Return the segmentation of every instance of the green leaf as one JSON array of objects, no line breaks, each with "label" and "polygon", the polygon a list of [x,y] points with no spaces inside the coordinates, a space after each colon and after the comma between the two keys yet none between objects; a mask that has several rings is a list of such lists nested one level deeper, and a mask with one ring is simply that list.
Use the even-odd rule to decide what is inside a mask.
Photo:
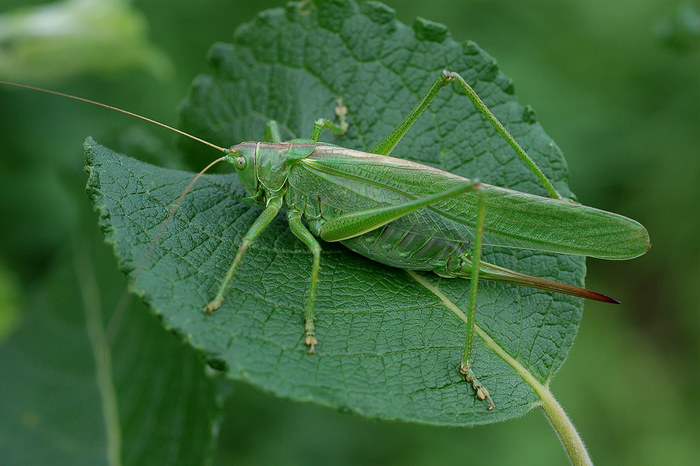
[{"label": "green leaf", "polygon": [[0,373],[4,374],[0,388],[0,448],[3,464],[203,464],[212,454],[216,427],[220,419],[219,382],[205,375],[205,367],[198,355],[169,334],[141,303],[124,293],[124,279],[115,268],[109,249],[97,243],[99,233],[93,225],[94,238],[68,245],[60,261],[50,267],[45,281],[38,286],[18,328],[0,347]]},{"label": "green leaf", "polygon": [[[169,327],[232,378],[243,380],[284,397],[318,403],[376,418],[444,425],[469,425],[496,422],[524,414],[541,400],[542,388],[560,368],[571,345],[581,317],[581,300],[504,284],[480,283],[477,319],[480,335],[475,341],[475,372],[495,399],[497,409],[489,413],[458,372],[466,327],[457,315],[467,307],[468,283],[381,266],[333,244],[324,244],[316,303],[318,354],[309,356],[303,344],[303,308],[311,267],[311,254],[290,232],[282,215],[254,243],[241,263],[221,310],[206,316],[200,310],[211,299],[230,264],[244,234],[261,210],[244,202],[245,195],[235,175],[203,176],[169,222],[163,223],[171,206],[193,174],[157,168],[116,154],[90,140],[85,144],[90,174],[88,190],[122,268],[129,276],[131,290],[144,298]],[[308,136],[317,117],[331,117],[338,98],[347,106],[350,129],[346,136],[325,140],[356,149],[366,149],[381,138],[416,104],[443,67],[462,74],[565,196],[568,192],[563,155],[534,119],[533,112],[515,102],[510,81],[500,73],[493,60],[473,43],[457,44],[442,26],[420,20],[411,28],[395,20],[391,9],[375,2],[359,6],[352,1],[338,0],[266,11],[236,32],[234,44],[217,44],[211,49],[211,75],[198,77],[182,112],[183,128],[225,147],[243,140],[260,140],[267,120],[277,119],[286,138]],[[536,179],[463,95],[449,88],[441,93],[392,154],[493,184],[541,194],[545,192]],[[487,261],[530,274],[581,285],[585,270],[583,258],[491,248],[484,253]],[[182,143],[194,157],[201,152],[188,142]]]}]

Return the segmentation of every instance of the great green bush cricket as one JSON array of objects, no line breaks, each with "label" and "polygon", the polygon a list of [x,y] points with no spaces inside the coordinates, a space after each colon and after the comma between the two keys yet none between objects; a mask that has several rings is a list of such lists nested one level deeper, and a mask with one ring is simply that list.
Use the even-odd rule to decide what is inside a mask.
[{"label": "great green bush cricket", "polygon": [[[196,180],[212,166],[222,160],[232,163],[251,200],[266,206],[246,234],[215,296],[203,309],[211,313],[221,306],[238,265],[247,249],[284,206],[287,210],[290,229],[309,249],[313,258],[304,316],[305,345],[312,354],[318,344],[315,333],[313,309],[319,273],[321,247],[317,239],[341,242],[350,249],[380,263],[408,270],[431,271],[445,278],[470,278],[467,333],[460,369],[480,400],[488,400],[490,410],[495,406],[488,392],[472,371],[472,344],[479,279],[494,280],[606,302],[618,302],[607,296],[575,286],[526,275],[481,261],[482,244],[519,248],[608,259],[630,259],[645,253],[649,246],[649,237],[643,226],[631,219],[562,199],[548,179],[459,74],[443,70],[417,106],[386,136],[365,153],[319,142],[324,128],[342,136],[347,130],[346,109],[340,101],[336,109],[337,122],[322,118],[316,121],[310,138],[282,142],[276,122],[268,122],[264,142],[244,142],[225,149],[166,125],[115,107],[53,91],[5,82],[1,83],[61,95],[116,110],[162,126],[215,148],[226,154],[204,168],[183,191],[170,213],[170,217]],[[450,82],[456,83],[480,112],[495,128],[540,181],[549,194],[548,198],[487,185],[434,168],[389,156],[394,147],[440,91]]]}]

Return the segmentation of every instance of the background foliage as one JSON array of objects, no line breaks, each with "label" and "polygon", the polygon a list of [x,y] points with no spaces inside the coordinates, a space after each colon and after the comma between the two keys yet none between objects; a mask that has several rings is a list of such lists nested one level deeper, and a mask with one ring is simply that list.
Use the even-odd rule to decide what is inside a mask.
[{"label": "background foliage", "polygon": [[[587,302],[582,327],[566,364],[554,380],[552,390],[569,413],[598,463],[690,463],[697,455],[699,402],[694,393],[698,384],[700,275],[696,186],[700,178],[700,156],[697,131],[700,124],[700,40],[692,25],[693,9],[679,2],[655,0],[583,1],[433,1],[428,12],[423,1],[387,1],[409,25],[417,14],[447,24],[455,40],[473,40],[498,59],[501,69],[514,80],[519,101],[533,105],[540,122],[566,154],[571,174],[570,185],[582,202],[636,218],[648,228],[654,245],[647,255],[632,262],[589,262],[588,286],[608,292],[625,303],[615,309]],[[4,223],[0,233],[0,359],[4,369],[0,390],[12,391],[10,382],[30,386],[46,368],[58,390],[47,397],[47,409],[100,414],[87,395],[66,403],[58,388],[74,395],[79,385],[95,399],[91,348],[82,311],[84,300],[86,266],[98,268],[99,289],[107,318],[122,295],[108,274],[116,268],[102,241],[83,190],[81,143],[87,134],[134,156],[170,146],[173,137],[120,116],[49,96],[0,90],[0,210]],[[377,423],[314,406],[286,402],[236,383],[226,405],[216,459],[241,463],[333,461],[338,464],[456,462],[473,453],[485,462],[538,464],[564,461],[563,452],[543,417],[536,411],[516,421],[468,430]],[[58,81],[48,73],[34,82],[117,105],[171,123],[193,77],[206,69],[205,55],[212,42],[229,40],[236,25],[253,17],[258,10],[281,5],[273,1],[241,2],[205,1],[172,3],[154,0],[132,4],[147,20],[151,42],[171,60],[174,72],[165,78],[139,67],[109,73],[92,70]],[[28,413],[17,426],[6,421],[17,400],[3,398],[0,407],[0,455],[13,462],[30,462],[32,457],[7,457],[43,413]],[[156,338],[176,347],[178,341],[163,331],[152,337],[128,331],[159,326],[139,321],[128,311],[123,311],[122,338],[140,341]],[[165,368],[170,352],[149,356],[148,367]],[[52,365],[37,367],[25,363],[38,360],[46,353],[52,354]],[[49,439],[74,427],[66,415],[66,426],[45,433]],[[156,163],[163,166],[178,165],[167,150]],[[124,383],[138,386],[141,374],[123,374]],[[19,451],[40,455],[36,444],[28,441]],[[82,432],[98,432],[100,420],[82,427]],[[90,459],[101,457],[99,434]],[[166,379],[180,394],[194,391]],[[149,419],[162,422],[166,406]],[[62,317],[53,321],[48,309],[57,309]],[[21,2],[1,1],[2,11]],[[193,370],[205,370],[191,354]],[[71,442],[65,442],[66,458],[71,459]],[[83,341],[83,351],[75,351],[74,342]],[[184,33],[173,24],[187,24]],[[176,375],[188,381],[184,369]]]}]

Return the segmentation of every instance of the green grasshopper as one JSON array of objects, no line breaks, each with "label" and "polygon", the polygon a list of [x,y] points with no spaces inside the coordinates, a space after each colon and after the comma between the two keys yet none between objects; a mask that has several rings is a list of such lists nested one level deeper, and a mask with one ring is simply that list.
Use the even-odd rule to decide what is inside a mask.
[{"label": "green grasshopper", "polygon": [[[606,302],[617,303],[613,298],[579,287],[523,274],[481,260],[482,244],[609,259],[630,259],[645,253],[650,246],[648,234],[643,226],[629,218],[562,199],[549,180],[460,75],[449,71],[442,71],[419,103],[394,129],[367,152],[359,151],[319,142],[323,129],[342,135],[348,130],[345,107],[339,102],[336,112],[338,123],[323,118],[316,121],[310,138],[282,142],[277,124],[273,121],[267,123],[265,142],[244,142],[225,149],[166,125],[105,104],[28,86],[4,83],[70,97],[126,113],[167,128],[222,151],[225,155],[206,166],[183,191],[169,214],[169,219],[196,180],[212,166],[222,160],[233,164],[241,183],[253,201],[265,207],[243,238],[240,246],[214,297],[203,309],[209,314],[221,307],[237,268],[246,251],[285,206],[291,231],[307,246],[313,257],[304,316],[304,343],[313,354],[318,344],[314,323],[314,303],[319,274],[321,247],[317,238],[327,242],[338,241],[355,252],[383,264],[408,270],[431,271],[445,278],[465,278],[470,280],[468,319],[465,347],[459,369],[481,400],[488,400],[490,410],[495,406],[488,391],[477,379],[472,369],[472,348],[478,283],[480,279],[504,282]],[[549,198],[488,185],[428,166],[389,156],[402,137],[440,91],[450,82],[456,82],[478,110],[495,128],[540,181],[549,194]]]}]

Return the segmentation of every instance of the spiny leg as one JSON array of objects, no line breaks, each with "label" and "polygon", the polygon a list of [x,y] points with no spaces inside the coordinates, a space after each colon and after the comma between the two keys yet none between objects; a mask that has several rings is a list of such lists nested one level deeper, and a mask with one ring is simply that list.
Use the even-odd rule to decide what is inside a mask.
[{"label": "spiny leg", "polygon": [[336,102],[335,113],[340,123],[337,124],[330,120],[323,118],[318,119],[314,123],[314,127],[312,131],[311,139],[317,142],[320,140],[321,133],[325,128],[340,136],[344,135],[347,131],[349,126],[346,120],[347,108],[342,103],[342,99],[338,98]]},{"label": "spiny leg", "polygon": [[438,93],[449,83],[454,81],[465,91],[467,96],[472,102],[477,110],[490,122],[528,167],[539,179],[552,198],[561,199],[562,198],[542,171],[484,103],[468,83],[457,73],[443,70],[431,86],[426,94],[412,111],[386,136],[370,149],[370,152],[382,155],[389,155],[415,121],[425,110]]},{"label": "spiny leg", "polygon": [[426,110],[428,106],[446,84],[450,81],[448,77],[449,71],[443,70],[433,83],[427,92],[414,109],[389,133],[373,146],[369,150],[369,152],[381,155],[389,155],[400,141],[408,130],[421,114]]},{"label": "spiny leg", "polygon": [[474,189],[481,184],[477,181],[466,180],[449,189],[423,197],[411,200],[405,203],[358,211],[340,215],[330,220],[325,220],[319,229],[319,236],[325,241],[342,241],[374,230],[410,213],[439,202],[453,198]]},{"label": "spiny leg", "polygon": [[291,231],[307,246],[313,255],[313,261],[309,294],[307,299],[304,319],[305,339],[305,344],[309,349],[310,354],[315,353],[315,347],[318,343],[315,335],[314,318],[313,311],[320,264],[320,254],[321,248],[319,243],[303,224],[301,220],[301,213],[291,209],[288,213],[289,224]]},{"label": "spiny leg", "polygon": [[495,406],[488,391],[479,381],[476,377],[471,367],[473,360],[472,354],[476,307],[480,264],[481,260],[482,242],[485,219],[485,204],[486,196],[478,184],[474,189],[478,189],[479,193],[477,208],[476,229],[472,255],[472,260],[473,266],[471,274],[469,297],[469,307],[467,315],[468,319],[465,345],[463,355],[460,366],[460,373],[464,375],[467,382],[471,384],[476,393],[477,398],[481,400],[488,400],[489,404],[488,410],[492,410]]},{"label": "spiny leg", "polygon": [[461,183],[448,190],[405,203],[350,213],[325,222],[320,229],[320,237],[326,241],[340,241],[366,233],[410,213],[434,203],[445,200],[471,190],[478,191],[476,226],[472,257],[472,267],[469,296],[469,307],[467,315],[467,328],[465,346],[460,368],[460,372],[464,375],[467,382],[471,383],[479,400],[489,400],[489,410],[495,407],[487,389],[477,379],[471,367],[472,361],[472,349],[479,275],[485,218],[485,206],[486,196],[479,181]]},{"label": "spiny leg", "polygon": [[282,205],[282,197],[277,197],[269,200],[266,208],[261,215],[257,218],[244,237],[233,261],[225,277],[221,283],[218,291],[214,299],[203,308],[204,312],[210,313],[221,307],[227,290],[242,256],[255,239],[272,221],[278,213]]}]

